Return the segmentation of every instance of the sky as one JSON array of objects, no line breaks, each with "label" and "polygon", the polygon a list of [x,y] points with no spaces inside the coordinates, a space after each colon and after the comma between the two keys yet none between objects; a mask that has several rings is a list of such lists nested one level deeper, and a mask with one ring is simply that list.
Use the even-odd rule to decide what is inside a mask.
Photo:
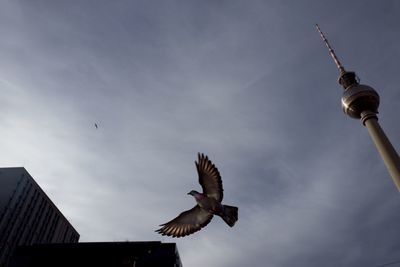
[{"label": "sky", "polygon": [[[132,1],[0,0],[0,167],[25,167],[80,234],[80,242],[125,241],[159,241],[176,243],[184,267],[216,266],[220,267],[257,266],[285,267],[294,266],[377,266],[400,260],[400,196],[365,128],[360,121],[348,117],[341,110],[342,89],[337,82],[338,72],[315,28],[315,23],[319,24],[346,69],[355,71],[362,83],[374,87],[380,95],[379,121],[395,148],[400,149],[400,124],[398,120],[400,97],[398,63],[400,56],[400,1],[376,1],[286,1],[236,0],[204,1]],[[223,176],[224,204],[239,206],[239,220],[232,229],[216,216],[201,232],[179,239],[162,236],[154,232],[162,224],[195,205],[194,199],[186,194],[191,190],[201,190],[194,162],[199,151],[208,155]]]}]

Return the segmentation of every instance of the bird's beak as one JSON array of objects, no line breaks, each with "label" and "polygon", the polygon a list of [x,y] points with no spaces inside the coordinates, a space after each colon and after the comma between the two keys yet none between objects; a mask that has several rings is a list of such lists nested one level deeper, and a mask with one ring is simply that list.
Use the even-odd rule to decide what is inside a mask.
[{"label": "bird's beak", "polygon": [[192,195],[189,193],[191,192],[187,193],[187,195]]}]

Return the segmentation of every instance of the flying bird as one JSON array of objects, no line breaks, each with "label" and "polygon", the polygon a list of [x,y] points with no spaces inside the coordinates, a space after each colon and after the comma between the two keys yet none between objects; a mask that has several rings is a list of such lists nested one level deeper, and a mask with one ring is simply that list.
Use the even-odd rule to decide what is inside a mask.
[{"label": "flying bird", "polygon": [[96,122],[94,125],[97,130],[98,128],[98,124]]},{"label": "flying bird", "polygon": [[159,234],[175,237],[183,237],[194,233],[198,231],[209,223],[213,217],[213,215],[218,215],[232,228],[238,219],[238,208],[233,206],[223,205],[221,202],[223,198],[223,190],[221,176],[216,166],[203,154],[198,153],[198,162],[195,163],[199,177],[199,182],[203,190],[203,194],[193,190],[187,194],[194,196],[197,205],[191,209],[183,212],[174,219],[164,224],[162,224],[160,229],[156,230]]}]

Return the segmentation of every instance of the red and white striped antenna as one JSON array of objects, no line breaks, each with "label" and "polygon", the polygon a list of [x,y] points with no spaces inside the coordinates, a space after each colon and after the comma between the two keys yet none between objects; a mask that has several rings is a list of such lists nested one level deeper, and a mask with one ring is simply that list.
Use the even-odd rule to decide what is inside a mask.
[{"label": "red and white striped antenna", "polygon": [[346,73],[346,71],[345,69],[337,57],[334,51],[330,45],[327,39],[319,27],[317,23],[316,26],[316,27],[321,37],[329,51],[329,52],[341,74]]}]

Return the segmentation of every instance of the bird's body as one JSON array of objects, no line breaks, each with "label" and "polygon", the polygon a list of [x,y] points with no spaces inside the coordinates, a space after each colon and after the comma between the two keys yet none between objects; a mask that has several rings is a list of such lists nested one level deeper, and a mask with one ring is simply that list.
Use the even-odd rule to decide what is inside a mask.
[{"label": "bird's body", "polygon": [[214,198],[210,197],[208,197],[194,190],[190,192],[194,192],[193,195],[196,201],[198,206],[203,209],[211,213],[219,215],[223,210],[223,205]]},{"label": "bird's body", "polygon": [[176,237],[182,237],[198,231],[210,222],[214,215],[218,215],[232,228],[238,219],[238,209],[239,208],[222,204],[223,193],[222,182],[218,169],[215,166],[208,158],[202,154],[198,154],[198,162],[195,162],[199,177],[199,182],[203,189],[203,194],[193,190],[187,194],[194,196],[197,205],[190,210],[181,213],[179,216],[167,223],[163,224],[161,228],[156,231],[164,236],[165,235]]}]

